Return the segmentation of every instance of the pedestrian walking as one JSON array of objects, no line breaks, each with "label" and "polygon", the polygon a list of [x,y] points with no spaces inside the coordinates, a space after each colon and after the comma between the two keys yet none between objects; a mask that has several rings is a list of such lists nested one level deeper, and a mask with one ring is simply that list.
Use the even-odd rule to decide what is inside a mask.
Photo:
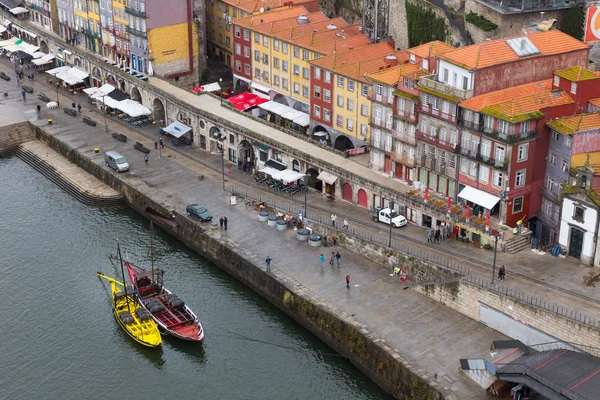
[{"label": "pedestrian walking", "polygon": [[31,81],[34,82],[35,82],[35,76],[32,72],[31,77]]},{"label": "pedestrian walking", "polygon": [[438,243],[439,245],[440,239],[440,229],[439,227],[435,230],[434,239],[434,243]]},{"label": "pedestrian walking", "polygon": [[72,104],[72,107],[75,111],[76,107],[76,103],[74,101]]},{"label": "pedestrian walking", "polygon": [[154,148],[155,150],[158,149],[158,143],[156,140],[154,143]]},{"label": "pedestrian walking", "polygon": [[506,266],[502,265],[499,270],[498,275],[498,279],[501,281],[503,281],[505,276],[505,267]]},{"label": "pedestrian walking", "polygon": [[23,89],[21,93],[22,94],[23,100],[24,102],[26,99],[26,93]]},{"label": "pedestrian walking", "polygon": [[347,289],[350,289],[350,275],[346,275],[346,285]]},{"label": "pedestrian walking", "polygon": [[338,217],[334,214],[331,214],[332,227],[335,227],[335,222],[337,218]]},{"label": "pedestrian walking", "polygon": [[144,154],[144,158],[145,164],[148,164],[148,155],[146,154]]},{"label": "pedestrian walking", "polygon": [[336,258],[338,268],[339,266],[340,268],[341,262],[341,256],[339,252],[337,252],[335,256]]},{"label": "pedestrian walking", "polygon": [[396,266],[396,268],[395,266],[393,272],[395,276],[400,277],[400,271],[401,271],[400,267]]},{"label": "pedestrian walking", "polygon": [[220,217],[219,222],[220,229],[224,228],[223,227],[223,221],[224,223],[223,217]]},{"label": "pedestrian walking", "polygon": [[325,258],[323,254],[321,254],[319,258],[321,268],[322,266],[323,268],[323,265]]},{"label": "pedestrian walking", "polygon": [[159,144],[161,149],[164,148],[164,144],[162,139],[163,138],[159,139]]},{"label": "pedestrian walking", "polygon": [[224,230],[227,230],[228,220],[226,216],[223,217]]},{"label": "pedestrian walking", "polygon": [[41,106],[39,104],[36,106],[37,114],[38,118],[41,117]]},{"label": "pedestrian walking", "polygon": [[335,252],[333,252],[331,253],[331,257],[329,263],[332,267],[334,265],[334,261],[336,257],[335,256]]},{"label": "pedestrian walking", "polygon": [[266,261],[265,259],[266,267],[266,271],[270,271],[271,269],[271,264],[272,258],[271,260],[270,256],[267,256]]},{"label": "pedestrian walking", "polygon": [[82,108],[80,104],[78,102],[77,107],[79,114],[81,114],[81,108]]},{"label": "pedestrian walking", "polygon": [[431,243],[432,241],[433,233],[433,229],[429,229],[431,230],[428,230],[427,235],[427,241],[428,239],[427,243]]},{"label": "pedestrian walking", "polygon": [[349,230],[347,229],[349,229],[348,225],[348,221],[347,218],[344,218],[343,225],[343,229]]}]

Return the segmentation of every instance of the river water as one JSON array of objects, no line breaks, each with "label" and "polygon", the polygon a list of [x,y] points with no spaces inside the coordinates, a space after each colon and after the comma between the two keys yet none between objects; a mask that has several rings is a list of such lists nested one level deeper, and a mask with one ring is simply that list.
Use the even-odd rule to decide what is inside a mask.
[{"label": "river water", "polygon": [[0,159],[0,304],[0,399],[150,399],[161,398],[184,399],[388,399],[383,392],[348,362],[262,298],[159,229],[154,237],[156,263],[165,269],[165,285],[179,295],[198,315],[207,334],[203,346],[166,338],[161,349],[147,349],[135,343],[120,330],[113,318],[109,296],[110,287],[96,276],[97,270],[114,276],[117,272],[106,256],[115,252],[117,238],[125,255],[136,263],[148,265],[148,222],[131,210],[103,210],[87,207],[77,202],[17,158]]}]

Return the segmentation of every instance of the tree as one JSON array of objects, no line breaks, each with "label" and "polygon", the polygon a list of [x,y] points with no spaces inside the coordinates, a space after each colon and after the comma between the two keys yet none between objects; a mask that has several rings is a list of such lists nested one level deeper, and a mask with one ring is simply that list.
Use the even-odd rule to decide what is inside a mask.
[{"label": "tree", "polygon": [[444,42],[448,34],[447,26],[444,18],[439,17],[429,8],[424,7],[420,4],[414,4],[407,0],[406,3],[406,9],[409,46],[411,47],[432,41],[437,40]]},{"label": "tree", "polygon": [[560,30],[565,33],[579,40],[583,40],[584,28],[585,10],[580,4],[576,4],[567,10],[565,14],[561,23]]}]

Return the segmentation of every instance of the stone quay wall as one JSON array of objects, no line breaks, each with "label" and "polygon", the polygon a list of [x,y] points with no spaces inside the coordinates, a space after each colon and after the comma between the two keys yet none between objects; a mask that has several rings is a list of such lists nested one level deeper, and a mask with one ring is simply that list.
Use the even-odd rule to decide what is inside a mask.
[{"label": "stone quay wall", "polygon": [[231,240],[211,235],[210,230],[205,229],[184,216],[172,211],[171,205],[158,203],[151,198],[151,188],[134,187],[126,183],[65,143],[49,134],[39,127],[34,127],[37,138],[51,148],[122,194],[127,204],[222,269],[254,290],[283,311],[341,354],[347,356],[350,361],[387,392],[398,399],[457,399],[454,395],[444,389],[423,371],[418,369],[394,350],[386,346],[383,340],[346,314],[330,307],[298,282],[284,274],[277,277],[267,273],[260,267],[263,261],[251,253],[251,249],[242,249]]}]

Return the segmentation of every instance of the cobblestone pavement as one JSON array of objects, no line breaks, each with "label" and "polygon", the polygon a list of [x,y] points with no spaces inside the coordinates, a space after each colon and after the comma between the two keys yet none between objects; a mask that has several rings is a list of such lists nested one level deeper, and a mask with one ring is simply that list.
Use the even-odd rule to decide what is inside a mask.
[{"label": "cobblestone pavement", "polygon": [[[506,265],[508,278],[498,288],[507,288],[551,302],[594,318],[600,317],[596,303],[600,303],[600,292],[596,288],[583,285],[583,278],[593,267],[582,265],[577,260],[553,257],[546,253],[542,254],[528,249],[515,254],[497,253],[497,266]],[[410,224],[394,231],[394,241],[409,247],[411,251],[429,258],[453,262],[467,268],[472,276],[491,281],[492,271],[493,251],[475,248],[471,245],[453,240],[446,240],[437,245],[427,244],[425,228]],[[338,223],[348,218],[350,225],[364,233],[387,237],[389,230],[385,225],[373,222],[365,208],[343,201],[329,202],[318,193],[311,192],[308,197],[308,216],[317,214],[325,220],[332,212],[338,216]],[[285,195],[279,195],[255,184],[252,176],[240,172],[235,165],[225,162],[227,184],[247,190],[299,209],[304,208],[304,199],[301,195],[293,198]],[[206,173],[211,172],[215,180],[220,180],[221,164],[220,156],[196,147],[176,146],[164,141],[171,157],[177,154],[187,157],[189,166],[201,165]],[[156,78],[151,78],[152,82],[164,90],[180,96],[186,101],[208,103],[211,112],[220,113],[219,101],[207,96],[196,96]],[[91,116],[102,126],[103,117],[99,110],[91,104],[85,94],[67,95],[62,91],[60,95],[67,100],[63,104],[69,105],[74,101],[84,106],[83,113]],[[158,127],[154,125],[134,129],[126,124],[108,119],[110,131],[134,130],[147,139],[152,139],[148,146],[153,147],[152,142],[159,138]],[[297,141],[300,146],[311,146],[333,157],[337,157],[352,168],[367,168],[311,144],[278,131],[286,139]],[[40,73],[38,82],[27,84],[49,95],[53,89],[45,85],[44,75]],[[32,103],[29,115],[35,117],[33,109],[39,101],[29,94],[25,104]],[[3,84],[20,94],[15,83],[11,81]],[[0,64],[0,69],[10,74],[10,66]],[[235,113],[230,113],[237,118],[244,118]]]}]

